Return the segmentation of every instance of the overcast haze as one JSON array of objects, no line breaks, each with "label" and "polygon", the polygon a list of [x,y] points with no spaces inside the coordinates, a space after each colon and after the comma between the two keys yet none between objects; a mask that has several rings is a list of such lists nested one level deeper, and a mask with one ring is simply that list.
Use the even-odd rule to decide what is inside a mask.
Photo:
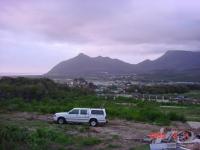
[{"label": "overcast haze", "polygon": [[75,56],[79,53],[82,52],[90,56],[108,56],[113,58],[117,58],[130,63],[137,63],[146,59],[154,59],[160,56],[167,50],[187,50],[196,51],[200,50],[200,0],[107,0],[0,0],[0,73],[29,73],[40,74],[45,73],[60,61],[68,59]]}]

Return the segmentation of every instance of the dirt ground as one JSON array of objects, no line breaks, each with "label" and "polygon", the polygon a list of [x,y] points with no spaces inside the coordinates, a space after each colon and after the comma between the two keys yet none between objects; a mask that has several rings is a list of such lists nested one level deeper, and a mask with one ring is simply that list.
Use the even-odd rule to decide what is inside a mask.
[{"label": "dirt ground", "polygon": [[[99,149],[113,149],[122,150],[139,149],[138,147],[148,147],[148,144],[140,141],[142,139],[148,134],[152,132],[156,132],[160,130],[161,126],[154,125],[142,123],[140,123],[132,121],[121,120],[117,119],[112,119],[114,120],[109,120],[108,124],[102,126],[94,127],[88,127],[87,131],[85,132],[81,132],[78,130],[71,130],[65,131],[68,133],[67,134],[83,136],[89,136],[96,137],[103,140],[101,144],[91,147],[89,148],[94,150]],[[15,118],[15,120],[19,120],[23,119],[28,120],[38,120],[51,123],[52,125],[52,115],[50,114],[44,115],[35,113],[23,112],[17,112],[13,113],[9,113],[10,117]],[[173,122],[171,126],[168,126],[168,128],[184,129],[188,129],[190,128],[188,124],[186,123],[177,122]],[[75,126],[81,126],[79,125],[71,125],[72,127]],[[145,149],[146,148],[142,148],[140,149]]]}]

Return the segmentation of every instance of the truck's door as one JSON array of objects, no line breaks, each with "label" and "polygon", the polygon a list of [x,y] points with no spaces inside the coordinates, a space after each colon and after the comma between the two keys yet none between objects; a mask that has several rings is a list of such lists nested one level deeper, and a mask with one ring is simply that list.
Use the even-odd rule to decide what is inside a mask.
[{"label": "truck's door", "polygon": [[80,109],[80,111],[79,118],[80,122],[89,122],[89,114],[88,109]]},{"label": "truck's door", "polygon": [[72,122],[78,122],[79,115],[79,111],[81,110],[78,109],[71,109],[73,110],[69,111],[67,119],[67,121]]}]

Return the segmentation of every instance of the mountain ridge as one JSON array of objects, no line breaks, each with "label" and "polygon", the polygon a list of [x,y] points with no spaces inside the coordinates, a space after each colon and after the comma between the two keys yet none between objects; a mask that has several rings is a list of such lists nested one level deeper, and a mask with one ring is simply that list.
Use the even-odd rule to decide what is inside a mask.
[{"label": "mountain ridge", "polygon": [[131,64],[123,61],[119,59],[115,59],[108,57],[96,56],[98,57],[91,57],[81,53],[75,57],[61,62],[55,66],[46,74],[44,75],[51,76],[70,76],[74,77],[79,76],[102,75],[107,74],[113,75],[130,74],[146,74],[150,73],[150,74],[154,73],[159,74],[159,73],[163,74],[165,71],[168,75],[170,71],[173,74],[177,74],[184,73],[188,74],[190,70],[194,70],[195,73],[200,71],[198,71],[198,69],[200,70],[200,53],[199,51],[195,52],[191,51],[171,50],[170,50],[160,57],[154,60],[145,60],[137,64]]}]

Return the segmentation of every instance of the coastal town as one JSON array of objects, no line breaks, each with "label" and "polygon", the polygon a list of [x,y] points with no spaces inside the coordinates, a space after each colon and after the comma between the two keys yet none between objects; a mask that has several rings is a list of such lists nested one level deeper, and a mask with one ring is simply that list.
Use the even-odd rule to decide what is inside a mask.
[{"label": "coastal town", "polygon": [[[102,79],[104,78],[98,79],[100,78],[96,79],[91,78],[87,79],[82,78],[68,79],[64,79],[60,78],[58,79],[54,78],[53,80],[58,83],[64,84],[70,87],[77,87],[81,88],[86,87],[91,89],[95,92],[97,96],[102,97],[106,99],[110,99],[115,100],[118,98],[122,97],[127,98],[131,98],[136,100],[161,102],[162,103],[179,103],[196,104],[200,104],[200,98],[191,95],[187,93],[194,88],[195,90],[200,89],[200,83],[198,82],[183,82],[161,81],[157,82],[153,81],[141,81],[133,80],[134,77],[129,75],[130,76],[116,76],[118,77],[113,76],[107,79]],[[167,92],[165,91],[168,90]]]}]

